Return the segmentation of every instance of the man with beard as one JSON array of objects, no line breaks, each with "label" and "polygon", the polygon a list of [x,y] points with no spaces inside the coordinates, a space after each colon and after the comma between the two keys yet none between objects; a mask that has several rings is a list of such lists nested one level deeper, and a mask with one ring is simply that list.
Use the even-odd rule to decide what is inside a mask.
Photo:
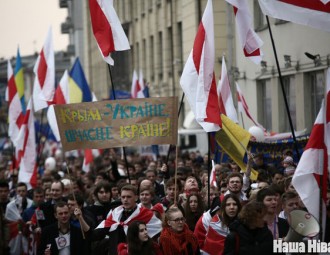
[{"label": "man with beard", "polygon": [[228,194],[232,194],[237,195],[241,202],[247,202],[248,198],[247,199],[246,195],[242,189],[243,185],[243,178],[241,174],[239,173],[232,173],[228,176],[227,181],[227,188],[228,188],[227,192],[221,195],[221,201],[222,201],[224,196]]}]

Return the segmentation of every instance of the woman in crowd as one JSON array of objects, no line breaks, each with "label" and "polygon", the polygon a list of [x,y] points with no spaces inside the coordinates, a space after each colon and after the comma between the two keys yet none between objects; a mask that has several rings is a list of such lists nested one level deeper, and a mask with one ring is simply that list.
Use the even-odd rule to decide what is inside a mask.
[{"label": "woman in crowd", "polygon": [[267,214],[267,210],[264,204],[253,200],[245,205],[242,209],[238,216],[238,220],[237,220],[230,224],[230,233],[226,236],[224,251],[224,255],[244,254],[245,255],[267,255],[273,254],[273,239],[272,234],[265,224],[263,217]]},{"label": "woman in crowd", "polygon": [[118,255],[161,255],[162,253],[160,249],[158,244],[154,242],[149,238],[147,228],[145,223],[141,221],[134,221],[128,226],[127,235],[127,243],[120,243],[118,246]]},{"label": "woman in crowd", "polygon": [[161,233],[159,243],[162,251],[164,255],[195,255],[200,254],[200,252],[198,244],[197,239],[185,223],[185,219],[182,214],[181,210],[176,207],[172,207],[168,209],[165,215],[165,219],[162,232]]},{"label": "woman in crowd", "polygon": [[210,223],[203,247],[203,251],[207,252],[210,255],[222,255],[224,250],[225,239],[229,232],[229,226],[235,219],[236,221],[237,216],[241,209],[241,204],[239,200],[236,195],[232,194],[226,195],[221,203],[221,207],[217,214],[213,216],[213,217]]},{"label": "woman in crowd", "polygon": [[195,226],[198,220],[202,215],[204,211],[204,208],[201,196],[197,194],[192,194],[194,195],[188,195],[184,210],[185,212],[186,222],[188,226],[191,231],[194,231]]}]

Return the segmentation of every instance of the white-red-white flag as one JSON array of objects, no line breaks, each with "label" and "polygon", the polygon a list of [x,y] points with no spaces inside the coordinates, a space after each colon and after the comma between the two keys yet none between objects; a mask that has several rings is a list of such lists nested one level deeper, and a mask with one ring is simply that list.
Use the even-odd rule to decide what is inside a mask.
[{"label": "white-red-white flag", "polygon": [[114,62],[110,55],[115,51],[122,51],[130,49],[129,41],[124,31],[120,21],[113,6],[113,0],[89,0],[89,6],[93,32],[97,42],[99,48],[104,60],[109,64],[113,66]]},{"label": "white-red-white flag", "polygon": [[23,121],[24,117],[22,110],[22,107],[17,89],[15,81],[12,67],[10,62],[8,59],[7,70],[7,78],[8,82],[6,90],[6,101],[8,101],[8,119],[9,125],[8,130],[8,134],[15,147],[16,145],[16,140],[21,126]]},{"label": "white-red-white flag", "polygon": [[328,100],[330,91],[330,69],[328,69],[327,81],[326,102],[323,102],[320,110],[311,132],[310,137],[296,169],[292,181],[293,185],[307,209],[317,220],[322,222],[323,235],[322,240],[323,240],[325,231],[326,215],[327,190],[328,184],[329,168],[328,164],[329,160],[329,148],[326,146],[329,140],[328,136],[330,135],[327,131],[326,125],[328,127],[330,120],[329,116],[330,114],[330,105]]},{"label": "white-red-white flag", "polygon": [[238,123],[237,113],[234,105],[231,91],[230,86],[225,60],[224,56],[222,59],[222,68],[221,77],[219,81],[217,89],[219,100],[220,113],[225,115],[230,118],[230,119],[236,123]]},{"label": "white-red-white flag", "polygon": [[102,151],[103,150],[97,149],[85,149],[84,152],[84,159],[82,167],[82,170],[87,173],[88,172],[90,171],[91,164],[93,163],[94,159],[95,158],[101,155]]},{"label": "white-red-white flag", "polygon": [[56,89],[52,105],[50,105],[47,111],[47,116],[48,122],[53,133],[55,137],[58,142],[60,141],[60,136],[56,118],[53,104],[67,104],[70,102],[69,97],[69,78],[67,70],[66,70],[63,75]]},{"label": "white-red-white flag", "polygon": [[180,83],[183,90],[189,103],[190,107],[194,114],[197,121],[203,128],[207,132],[219,131],[221,125],[220,112],[219,108],[214,71],[215,52],[214,43],[214,33],[213,10],[212,0],[208,0],[202,19],[197,32],[192,50],[188,58],[181,76]]},{"label": "white-red-white flag", "polygon": [[209,178],[210,186],[217,187],[217,182],[216,178],[215,165],[214,161],[212,159],[212,168]]},{"label": "white-red-white flag", "polygon": [[55,92],[55,66],[54,53],[52,33],[52,29],[50,27],[49,29],[46,40],[42,49],[39,55],[35,64],[34,69],[35,78],[33,88],[33,98],[34,110],[38,111],[44,108],[47,108],[49,104],[53,101],[53,99]]},{"label": "white-red-white flag", "polygon": [[264,14],[275,18],[284,20],[289,21],[303,25],[309,26],[317,29],[324,30],[330,32],[330,4],[328,0],[315,0],[311,1],[293,0],[259,0],[260,6]]},{"label": "white-red-white flag", "polygon": [[[139,82],[142,82],[139,80],[141,80],[138,76],[136,71],[134,69],[133,74],[132,80],[131,93],[131,97],[134,98],[143,98],[145,97],[143,93],[143,85]],[[140,71],[140,77],[142,74],[142,80],[143,78],[142,71]]]},{"label": "white-red-white flag", "polygon": [[141,98],[145,98],[144,91],[145,88],[144,77],[142,70],[143,69],[140,69],[139,74],[139,85],[141,89],[141,93],[140,91],[139,94],[141,97]]},{"label": "white-red-white flag", "polygon": [[235,16],[237,33],[241,43],[243,51],[245,56],[255,63],[260,64],[263,54],[260,48],[263,44],[263,42],[260,38],[255,32],[253,28],[253,21],[247,4],[247,0],[225,0],[233,6]]},{"label": "white-red-white flag", "polygon": [[18,155],[18,160],[20,169],[19,170],[18,181],[23,182],[27,184],[29,188],[36,187],[37,181],[37,162],[36,141],[34,121],[34,116],[31,98],[28,104],[26,113],[16,141],[17,146],[16,147],[16,155]]},{"label": "white-red-white flag", "polygon": [[244,96],[238,84],[236,82],[236,91],[238,106],[238,111],[241,113],[245,113],[250,120],[257,126],[261,128],[266,132],[266,129],[254,119],[249,111],[249,109],[244,97]]}]

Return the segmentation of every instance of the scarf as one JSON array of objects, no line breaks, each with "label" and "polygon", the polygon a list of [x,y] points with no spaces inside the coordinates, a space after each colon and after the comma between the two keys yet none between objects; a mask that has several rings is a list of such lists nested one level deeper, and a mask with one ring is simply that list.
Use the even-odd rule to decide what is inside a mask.
[{"label": "scarf", "polygon": [[179,233],[175,232],[169,227],[165,227],[161,233],[160,238],[160,244],[164,255],[172,254],[179,255],[183,254],[186,255],[193,255],[188,253],[189,252],[187,248],[189,243],[191,246],[194,253],[197,250],[198,246],[198,242],[196,238],[192,232],[189,229],[187,225],[185,225],[183,231]]}]

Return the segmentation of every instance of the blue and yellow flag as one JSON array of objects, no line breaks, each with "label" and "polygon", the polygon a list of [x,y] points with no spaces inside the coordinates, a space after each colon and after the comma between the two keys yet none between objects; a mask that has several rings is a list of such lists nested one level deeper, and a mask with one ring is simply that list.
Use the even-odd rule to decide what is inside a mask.
[{"label": "blue and yellow flag", "polygon": [[[243,161],[246,153],[248,144],[250,140],[251,134],[247,131],[235,123],[225,115],[221,114],[222,125],[222,129],[216,132],[215,138],[217,142],[221,147],[237,164],[245,173],[246,170],[246,165]],[[253,169],[250,176],[251,180],[257,180],[258,172]]]},{"label": "blue and yellow flag", "polygon": [[92,100],[92,95],[83,70],[78,57],[76,60],[69,74],[69,93],[70,103],[91,102]]},{"label": "blue and yellow flag", "polygon": [[24,78],[23,69],[19,48],[17,50],[16,64],[14,72],[14,77],[18,93],[22,107],[22,110],[25,115],[26,108],[25,104],[24,87]]}]

